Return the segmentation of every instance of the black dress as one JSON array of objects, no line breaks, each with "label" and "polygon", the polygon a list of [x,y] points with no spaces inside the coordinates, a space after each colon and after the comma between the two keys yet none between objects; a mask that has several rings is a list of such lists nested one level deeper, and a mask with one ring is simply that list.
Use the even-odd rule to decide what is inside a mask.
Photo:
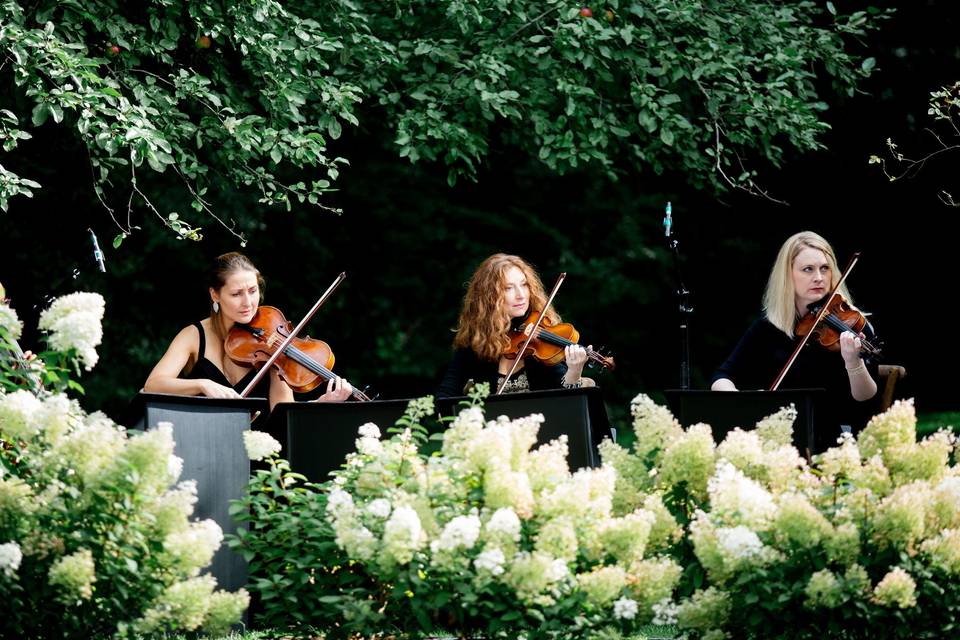
[{"label": "black dress", "polygon": [[[849,426],[856,434],[878,408],[877,394],[874,398],[858,402],[851,397],[849,379],[841,354],[830,351],[811,340],[799,355],[779,387],[783,389],[824,388],[826,392],[823,402],[817,405],[816,428],[832,446],[833,438],[839,436],[842,426]],[[712,377],[711,383],[721,378],[728,378],[741,390],[769,388],[798,344],[799,338],[790,338],[763,317],[754,322],[741,339],[734,350]],[[877,365],[864,358],[869,373],[875,382],[878,378]],[[868,339],[874,338],[873,329],[869,325],[863,330]]]},{"label": "black dress", "polygon": [[[495,391],[501,376],[498,371],[499,363],[480,360],[471,349],[461,348],[456,351],[435,393],[436,397],[440,398],[464,395],[464,388],[471,379],[474,383],[489,382],[491,387],[491,394]],[[562,362],[554,366],[546,366],[531,357],[524,359],[522,372],[526,373],[530,390],[541,390],[562,388],[564,376],[567,370],[566,362]]]},{"label": "black dress", "polygon": [[[208,379],[214,382],[233,389],[239,393],[243,391],[256,374],[258,370],[252,369],[235,384],[231,384],[223,372],[205,356],[205,333],[201,323],[196,321],[192,326],[196,327],[199,333],[199,339],[198,360],[189,373],[181,373],[180,378],[185,379]],[[248,397],[269,398],[270,376],[268,373],[257,385]]]}]

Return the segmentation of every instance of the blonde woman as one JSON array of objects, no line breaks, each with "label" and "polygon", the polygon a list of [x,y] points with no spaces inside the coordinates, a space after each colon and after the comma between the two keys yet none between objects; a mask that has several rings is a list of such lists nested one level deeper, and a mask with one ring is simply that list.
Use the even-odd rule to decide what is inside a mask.
[{"label": "blonde woman", "polygon": [[[201,395],[214,398],[239,398],[241,392],[257,373],[255,368],[232,361],[225,353],[224,340],[235,323],[245,324],[251,321],[259,308],[265,280],[249,258],[237,252],[230,252],[216,258],[207,279],[210,308],[210,316],[186,327],[178,333],[159,362],[154,367],[144,385],[144,391],[188,395]],[[274,367],[249,395],[268,398],[271,410],[279,402],[292,402],[294,398],[292,390],[277,374]],[[348,382],[339,378],[330,379],[326,392],[317,401],[342,401],[351,395],[352,388]]]},{"label": "blonde woman", "polygon": [[[489,382],[494,390],[510,370],[514,361],[503,354],[510,343],[509,333],[512,326],[521,324],[531,311],[542,311],[547,298],[542,282],[532,266],[518,256],[497,253],[483,261],[472,276],[465,295],[454,342],[455,353],[437,391],[437,397],[462,396],[470,383]],[[577,344],[565,347],[565,361],[555,366],[546,366],[529,356],[520,362],[505,391],[510,392],[580,386],[582,371],[587,360],[586,350]],[[550,307],[543,321],[553,324],[560,322],[560,316]]]},{"label": "blonde woman", "polygon": [[[810,230],[792,235],[783,243],[771,270],[763,300],[764,315],[752,324],[731,354],[713,376],[711,390],[767,389],[786,363],[799,341],[794,332],[797,323],[808,311],[808,305],[819,301],[829,294],[840,275],[834,251],[824,238]],[[831,352],[812,341],[801,352],[782,383],[780,388],[824,388],[828,392],[823,406],[818,408],[818,423],[859,430],[874,407],[869,401],[877,394],[877,366],[865,361],[861,354],[861,336],[846,332],[840,335],[840,353]],[[844,284],[838,291],[852,304],[852,299]],[[868,339],[874,336],[869,323],[864,330]]]}]

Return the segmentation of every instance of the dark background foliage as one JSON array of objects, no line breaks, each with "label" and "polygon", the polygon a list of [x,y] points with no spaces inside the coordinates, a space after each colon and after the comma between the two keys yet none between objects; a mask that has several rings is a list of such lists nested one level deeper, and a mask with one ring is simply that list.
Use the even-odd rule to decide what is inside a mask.
[{"label": "dark background foliage", "polygon": [[[843,263],[855,249],[864,253],[849,283],[860,306],[875,313],[874,324],[886,343],[887,361],[905,365],[909,373],[901,388],[924,411],[957,408],[952,387],[958,352],[950,332],[958,212],[939,203],[935,193],[956,180],[957,157],[930,164],[914,179],[890,184],[867,157],[884,152],[887,136],[914,150],[928,148],[927,94],[960,78],[959,19],[954,1],[932,0],[895,4],[898,13],[864,43],[879,67],[857,96],[832,100],[824,151],[789,156],[781,168],[765,167],[758,181],[789,206],[737,193],[716,195],[691,188],[682,174],[631,173],[612,183],[601,168],[554,174],[538,161],[507,146],[492,148],[474,183],[461,179],[451,189],[445,166],[407,163],[385,141],[393,135],[372,120],[345,131],[330,150],[351,159],[325,203],[344,209],[341,216],[302,207],[236,216],[250,243],[245,249],[268,279],[267,303],[280,307],[294,323],[341,270],[349,273],[345,284],[309,326],[310,335],[327,340],[337,355],[336,370],[357,383],[373,385],[386,399],[431,393],[446,363],[464,284],[479,261],[496,250],[520,254],[536,264],[548,288],[560,270],[569,274],[556,304],[564,318],[576,324],[585,341],[610,347],[618,359],[617,371],[599,376],[612,410],[621,414],[632,395],[676,386],[679,379],[676,280],[661,229],[664,204],[672,200],[684,277],[694,305],[691,346],[695,387],[702,387],[758,311],[769,267],[782,240],[796,231],[811,228],[830,239]],[[178,241],[150,218],[116,250],[109,246],[116,229],[96,202],[84,151],[62,127],[36,128],[29,148],[9,153],[10,163],[45,186],[32,199],[16,198],[2,219],[5,250],[0,280],[29,330],[22,341],[27,349],[37,341],[32,330],[43,296],[83,289],[102,291],[108,302],[100,366],[81,380],[88,392],[83,404],[118,415],[180,327],[205,315],[207,298],[202,276],[211,256],[239,248],[235,237],[210,225],[202,242]],[[228,219],[255,200],[237,193],[218,193],[218,211]],[[87,231],[91,219],[107,256],[107,274],[94,271]],[[82,272],[75,282],[68,277],[75,264]]]}]

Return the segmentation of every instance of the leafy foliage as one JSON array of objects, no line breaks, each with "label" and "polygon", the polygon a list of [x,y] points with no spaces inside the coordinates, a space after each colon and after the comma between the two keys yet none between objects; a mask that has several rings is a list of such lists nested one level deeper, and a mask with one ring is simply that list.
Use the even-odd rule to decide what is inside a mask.
[{"label": "leafy foliage", "polygon": [[[209,564],[223,536],[214,521],[189,522],[196,500],[196,485],[191,480],[170,488],[179,478],[183,461],[173,455],[174,443],[169,423],[133,438],[101,413],[87,414],[64,394],[41,388],[38,382],[55,383],[53,389],[68,387],[69,376],[53,377],[54,370],[37,357],[26,372],[5,366],[0,372],[0,514],[0,596],[6,604],[0,636],[29,638],[128,637],[164,629],[224,633],[237,621],[250,600],[245,591],[230,593],[215,591],[216,579],[198,572]],[[71,334],[70,325],[88,332],[92,321],[98,330],[103,301],[87,293],[63,297],[56,330]],[[5,360],[16,348],[17,323],[12,323],[1,302],[0,313],[7,321],[0,329],[0,352]],[[60,362],[70,366],[83,359],[84,345],[51,340],[53,347],[66,348]]]},{"label": "leafy foliage", "polygon": [[[679,170],[695,185],[734,186],[754,191],[752,159],[780,163],[787,148],[816,149],[827,125],[820,116],[826,105],[815,80],[822,70],[837,90],[850,94],[876,63],[849,50],[849,42],[875,27],[883,14],[874,10],[843,15],[810,1],[777,2],[611,1],[588,16],[569,3],[490,0],[452,0],[396,4],[356,1],[288,8],[273,0],[228,4],[161,0],[135,5],[114,0],[96,3],[42,1],[30,6],[4,1],[0,41],[6,61],[0,77],[14,86],[12,100],[0,114],[0,138],[8,152],[49,121],[70,126],[88,154],[94,190],[121,230],[116,245],[137,226],[132,215],[137,206],[156,215],[180,237],[200,239],[202,230],[178,211],[160,211],[145,188],[142,167],[171,176],[160,185],[179,184],[192,208],[234,229],[234,222],[217,214],[220,192],[238,188],[256,191],[261,203],[289,206],[295,201],[317,205],[346,160],[327,150],[349,125],[371,127],[404,158],[446,163],[450,184],[460,176],[474,178],[496,142],[518,148],[559,173],[590,165],[613,177],[632,169]],[[6,168],[0,170],[0,206],[17,194],[28,195],[40,185]]]}]

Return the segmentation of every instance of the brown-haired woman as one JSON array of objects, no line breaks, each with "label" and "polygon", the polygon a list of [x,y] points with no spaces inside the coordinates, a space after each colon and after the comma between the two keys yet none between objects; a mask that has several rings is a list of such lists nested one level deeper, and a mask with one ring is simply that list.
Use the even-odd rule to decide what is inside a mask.
[{"label": "brown-haired woman", "polygon": [[[265,282],[263,278],[250,259],[236,251],[216,257],[207,279],[210,307],[210,317],[186,327],[178,333],[159,362],[155,366],[146,380],[143,391],[189,395],[201,395],[214,398],[239,398],[239,394],[256,374],[256,369],[233,361],[224,352],[224,340],[234,324],[251,322],[259,307]],[[278,375],[275,368],[252,391],[252,396],[268,398],[271,409],[279,402],[293,402],[293,391]],[[317,401],[342,401],[351,395],[352,388],[346,380],[337,377],[330,380],[326,391]]]},{"label": "brown-haired woman", "polygon": [[[497,253],[483,261],[472,276],[465,295],[454,342],[455,354],[437,390],[437,397],[461,396],[470,383],[488,382],[494,390],[510,370],[514,361],[503,354],[510,343],[509,333],[512,326],[521,324],[531,310],[542,311],[547,299],[541,280],[531,265],[518,256]],[[565,347],[565,362],[547,367],[531,357],[525,358],[519,364],[505,391],[509,392],[580,386],[582,370],[587,360],[586,350],[577,344]],[[550,307],[543,321],[552,324],[561,322],[559,315]]]}]

